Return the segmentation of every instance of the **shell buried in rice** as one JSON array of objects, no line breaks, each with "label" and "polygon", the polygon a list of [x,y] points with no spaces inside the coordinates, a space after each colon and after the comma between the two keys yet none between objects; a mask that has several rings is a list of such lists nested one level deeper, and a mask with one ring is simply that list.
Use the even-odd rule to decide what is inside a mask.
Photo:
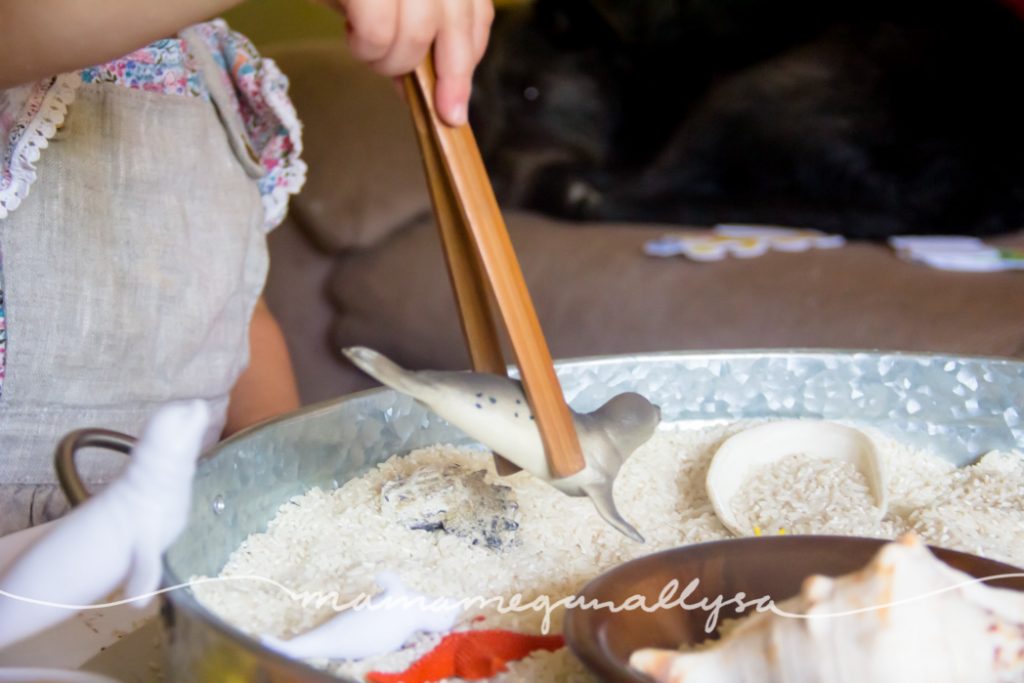
[{"label": "shell buried in rice", "polygon": [[1024,680],[1024,593],[990,587],[936,559],[915,535],[906,535],[897,542],[885,544],[865,569],[834,579],[816,575],[805,580],[800,595],[746,618],[715,646],[695,652],[649,649],[634,652],[629,664],[662,683],[838,683],[845,681],[959,683],[1007,683]]}]

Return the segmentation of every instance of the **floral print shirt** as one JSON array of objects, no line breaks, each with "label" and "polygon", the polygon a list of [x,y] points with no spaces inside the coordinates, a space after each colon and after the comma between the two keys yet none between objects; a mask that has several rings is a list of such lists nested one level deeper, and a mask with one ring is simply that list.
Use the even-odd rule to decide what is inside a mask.
[{"label": "floral print shirt", "polygon": [[[112,62],[0,91],[0,221],[17,208],[36,180],[36,164],[73,103],[75,91],[84,84],[107,83],[173,96],[211,98],[195,57],[182,37],[159,40]],[[290,195],[298,192],[304,182],[306,168],[301,159],[301,127],[287,94],[288,82],[271,59],[262,58],[244,36],[230,30],[222,20],[216,20],[190,27],[208,46],[231,99],[243,122],[248,144],[264,173],[256,180],[265,212],[265,226],[269,231],[283,220]],[[2,257],[0,253],[0,391],[4,380],[6,337],[3,297]]]}]

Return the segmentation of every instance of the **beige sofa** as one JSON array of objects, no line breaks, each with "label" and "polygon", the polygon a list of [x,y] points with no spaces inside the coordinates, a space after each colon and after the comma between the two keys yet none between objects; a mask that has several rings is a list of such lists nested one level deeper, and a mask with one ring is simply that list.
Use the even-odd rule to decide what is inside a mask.
[{"label": "beige sofa", "polygon": [[[768,254],[759,258],[705,263],[646,257],[641,250],[644,241],[680,227],[566,223],[528,213],[509,212],[506,220],[554,357],[566,357],[664,350],[807,347],[881,349],[1024,357],[1024,272],[977,274],[942,272],[902,261],[885,245],[855,242],[837,250]],[[415,368],[466,368],[468,363],[433,222],[408,114],[391,84],[351,62],[337,43],[306,43],[270,51],[291,79],[291,93],[305,126],[305,156],[310,168],[306,190],[294,201],[289,219],[271,235],[272,264],[267,296],[287,335],[305,402],[329,398],[373,385],[343,360],[337,350],[353,343],[371,346]],[[1024,231],[990,241],[1024,247]]]}]

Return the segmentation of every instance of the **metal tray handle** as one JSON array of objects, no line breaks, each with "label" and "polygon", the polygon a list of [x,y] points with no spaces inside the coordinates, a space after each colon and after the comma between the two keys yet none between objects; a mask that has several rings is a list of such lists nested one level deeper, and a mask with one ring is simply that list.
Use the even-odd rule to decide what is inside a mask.
[{"label": "metal tray handle", "polygon": [[86,428],[73,431],[64,436],[57,447],[55,455],[55,466],[60,486],[72,507],[77,506],[89,498],[91,494],[86,487],[76,466],[75,457],[78,451],[85,448],[103,448],[129,455],[136,442],[135,438],[116,431],[96,428]]}]

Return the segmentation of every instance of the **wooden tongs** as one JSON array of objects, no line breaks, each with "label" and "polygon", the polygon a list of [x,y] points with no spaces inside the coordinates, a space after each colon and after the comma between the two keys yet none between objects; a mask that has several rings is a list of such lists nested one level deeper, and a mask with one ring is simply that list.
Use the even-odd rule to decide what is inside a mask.
[{"label": "wooden tongs", "polygon": [[[537,422],[553,479],[565,477],[580,471],[585,465],[577,435],[553,367],[551,356],[470,125],[451,127],[440,120],[434,102],[436,78],[431,57],[404,79],[405,96],[412,112],[433,205],[465,339],[474,370],[504,375],[507,367],[501,348],[491,306],[492,296],[505,327],[518,365],[525,394]],[[499,474],[511,474],[519,468],[496,455],[496,467]]]}]

